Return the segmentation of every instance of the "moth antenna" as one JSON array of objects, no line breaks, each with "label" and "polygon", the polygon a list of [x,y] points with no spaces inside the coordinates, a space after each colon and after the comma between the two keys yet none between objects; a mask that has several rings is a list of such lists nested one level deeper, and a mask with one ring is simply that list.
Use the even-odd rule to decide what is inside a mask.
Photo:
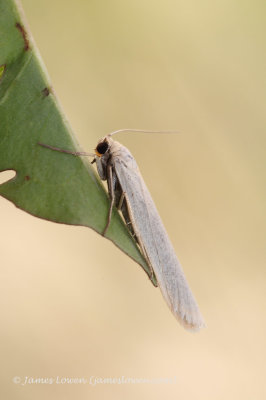
[{"label": "moth antenna", "polygon": [[88,156],[93,157],[96,155],[92,153],[82,152],[75,152],[68,150],[63,149],[49,145],[38,142],[37,144],[43,147],[50,149],[54,151],[56,151],[69,154],[76,156]]},{"label": "moth antenna", "polygon": [[124,132],[135,132],[148,133],[152,133],[169,134],[173,134],[180,133],[180,131],[176,130],[155,130],[137,129],[133,129],[125,128],[127,129],[122,129],[114,131],[108,134],[107,135],[107,136],[111,136],[117,133]]}]

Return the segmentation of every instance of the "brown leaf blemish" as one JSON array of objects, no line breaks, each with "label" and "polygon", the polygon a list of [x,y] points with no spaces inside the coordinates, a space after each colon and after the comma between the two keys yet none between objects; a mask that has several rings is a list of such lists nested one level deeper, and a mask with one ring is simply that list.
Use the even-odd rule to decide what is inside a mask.
[{"label": "brown leaf blemish", "polygon": [[17,22],[15,26],[16,26],[16,27],[20,32],[23,38],[24,42],[24,50],[27,51],[29,50],[29,42],[26,31],[25,30],[23,26],[18,22]]},{"label": "brown leaf blemish", "polygon": [[45,87],[42,91],[43,96],[45,97],[49,96],[50,93],[50,89],[47,87]]},{"label": "brown leaf blemish", "polygon": [[24,177],[25,181],[29,181],[30,180],[30,176],[27,175]]}]

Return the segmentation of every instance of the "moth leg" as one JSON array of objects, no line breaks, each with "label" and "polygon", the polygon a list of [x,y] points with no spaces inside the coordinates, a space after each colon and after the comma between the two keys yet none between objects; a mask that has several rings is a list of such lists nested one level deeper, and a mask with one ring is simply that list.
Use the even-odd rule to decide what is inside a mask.
[{"label": "moth leg", "polygon": [[110,163],[107,167],[107,178],[108,188],[110,199],[110,203],[107,221],[106,225],[102,234],[104,237],[105,235],[107,230],[110,224],[111,220],[112,212],[114,204],[115,197],[114,194],[114,188],[113,179],[112,166]]},{"label": "moth leg", "polygon": [[123,202],[125,198],[125,194],[123,191],[119,200],[119,202],[117,208],[119,210],[121,210]]},{"label": "moth leg", "polygon": [[69,154],[76,156],[93,156],[93,154],[85,152],[74,152],[72,151],[59,148],[49,145],[38,142],[38,146],[39,145],[46,148],[56,151]]},{"label": "moth leg", "polygon": [[156,277],[150,261],[147,255],[146,251],[139,234],[136,226],[134,222],[134,219],[130,204],[127,197],[127,193],[125,191],[124,193],[124,197],[126,198],[126,202],[128,211],[128,214],[130,219],[130,223],[132,227],[134,232],[134,236],[136,237],[137,243],[138,243],[142,253],[149,268],[149,272],[148,275],[153,284],[154,279],[156,283]]},{"label": "moth leg", "polygon": [[[149,272],[150,272],[148,275],[150,280],[153,281],[156,277],[154,273],[154,271],[149,260],[146,252],[141,242],[140,241],[139,244],[140,246],[144,257],[147,263],[149,268]],[[137,240],[139,241],[139,239]]]}]

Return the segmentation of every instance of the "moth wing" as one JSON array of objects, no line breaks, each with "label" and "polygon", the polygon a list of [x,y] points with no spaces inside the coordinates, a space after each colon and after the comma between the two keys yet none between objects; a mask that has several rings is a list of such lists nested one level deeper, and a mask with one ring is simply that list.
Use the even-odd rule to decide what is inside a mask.
[{"label": "moth wing", "polygon": [[119,153],[113,155],[113,160],[116,174],[122,189],[126,194],[133,218],[133,222],[140,237],[150,263],[153,269],[163,296],[175,316],[186,329],[196,331],[205,326],[204,322],[195,299],[190,289],[180,264],[159,215],[155,205],[140,173],[136,162],[128,149],[121,145]]}]

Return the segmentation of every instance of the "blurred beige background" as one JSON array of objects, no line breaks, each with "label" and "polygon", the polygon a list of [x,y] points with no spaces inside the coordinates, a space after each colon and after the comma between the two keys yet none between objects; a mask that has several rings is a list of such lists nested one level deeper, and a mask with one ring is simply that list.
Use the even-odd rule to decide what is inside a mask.
[{"label": "blurred beige background", "polygon": [[[179,135],[120,135],[115,138],[132,150],[156,203],[207,323],[207,329],[197,334],[188,333],[177,323],[164,302],[159,290],[155,290],[140,267],[111,244],[90,229],[59,225],[37,219],[17,209],[10,203],[0,197],[1,237],[0,329],[1,373],[3,398],[16,399],[142,399],[150,398],[159,399],[265,399],[266,394],[265,379],[266,296],[265,271],[265,200],[266,92],[265,65],[266,5],[263,1],[119,0],[77,0],[73,2],[62,0],[22,0],[30,27],[50,75],[55,90],[83,148],[91,152],[99,137],[113,130],[123,128],[180,129]],[[128,384],[23,384],[25,377],[57,379],[72,378],[169,378],[172,383]],[[21,377],[20,383],[12,383],[13,376]]]}]

